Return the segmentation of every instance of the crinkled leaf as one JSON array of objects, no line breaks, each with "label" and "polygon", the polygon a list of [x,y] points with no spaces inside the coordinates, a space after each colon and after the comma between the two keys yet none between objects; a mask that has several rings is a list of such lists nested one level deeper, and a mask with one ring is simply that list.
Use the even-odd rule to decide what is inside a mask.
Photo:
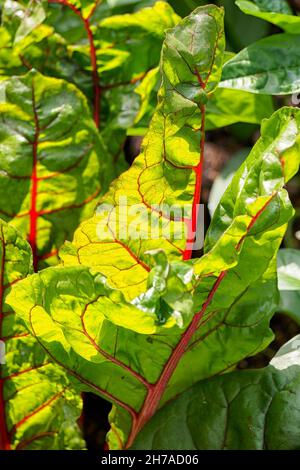
[{"label": "crinkled leaf", "polygon": [[71,392],[69,383],[63,370],[51,362],[37,342],[25,329],[23,324],[6,303],[6,299],[11,287],[31,272],[32,257],[29,244],[23,239],[14,228],[0,220],[0,257],[1,261],[0,276],[0,334],[1,346],[6,345],[1,351],[0,380],[0,450],[17,449],[77,449],[83,446],[76,422],[80,414],[80,398]]},{"label": "crinkled leaf", "polygon": [[71,238],[74,231],[82,219],[87,217],[92,213],[99,195],[105,188],[106,168],[106,154],[87,107],[86,101],[82,94],[73,86],[64,81],[45,77],[33,71],[24,76],[1,82],[0,125],[1,184],[3,196],[0,203],[0,215],[6,220],[10,220],[30,242],[33,250],[35,269],[39,261],[45,260],[49,261],[66,238]]},{"label": "crinkled leaf", "polygon": [[240,52],[233,58],[224,64],[221,87],[243,90],[254,93],[276,95],[281,95],[294,93],[300,91],[300,35],[276,34],[252,44]]},{"label": "crinkled leaf", "polygon": [[280,295],[280,302],[278,308],[279,311],[285,312],[292,316],[299,324],[300,322],[300,254],[298,250],[294,249],[281,249],[278,254],[277,262],[278,284]]},{"label": "crinkled leaf", "polygon": [[237,0],[236,5],[245,13],[267,21],[283,29],[288,33],[293,34],[300,34],[300,16],[294,16],[290,7],[288,3],[284,0],[279,1],[259,0],[250,1],[246,0]]},{"label": "crinkled leaf", "polygon": [[133,448],[147,450],[299,450],[300,429],[298,425],[300,418],[300,369],[299,364],[284,370],[277,370],[272,366],[259,370],[242,371],[227,374],[201,382],[162,408],[140,433]]}]

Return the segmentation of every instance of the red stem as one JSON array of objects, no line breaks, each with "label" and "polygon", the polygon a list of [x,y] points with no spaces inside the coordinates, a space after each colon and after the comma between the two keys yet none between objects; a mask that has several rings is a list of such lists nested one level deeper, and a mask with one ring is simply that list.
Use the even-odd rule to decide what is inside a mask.
[{"label": "red stem", "polygon": [[[190,221],[188,221],[188,227],[187,244],[189,247],[187,246],[183,254],[183,260],[190,260],[192,256],[193,250],[192,244],[195,234],[197,228],[198,216],[198,204],[200,204],[201,198],[202,181],[203,169],[204,156],[205,138],[205,129],[206,107],[201,104],[200,109],[202,116],[200,132],[201,132],[200,147],[200,155],[199,164],[194,168],[196,178],[194,194],[192,209],[192,216]],[[202,87],[202,82],[199,81],[199,82]]]},{"label": "red stem", "polygon": [[28,240],[31,246],[33,255],[33,263],[34,271],[37,272],[38,270],[38,261],[37,238],[37,222],[38,218],[37,205],[38,181],[37,173],[38,153],[38,144],[40,129],[39,125],[39,121],[37,112],[35,99],[34,84],[32,86],[32,95],[33,109],[35,128],[35,132],[34,139],[32,144],[33,148],[33,161],[31,177],[31,204],[29,213],[30,219],[30,226]]},{"label": "red stem", "polygon": [[[8,430],[7,428],[5,410],[4,387],[4,380],[2,377],[2,365],[0,365],[0,450],[10,450],[11,448]],[[6,255],[4,236],[2,226],[1,229],[1,236],[2,252],[0,278],[0,339],[2,338],[3,320],[4,316],[3,313],[3,309],[4,289],[5,291],[4,282],[5,254]]]},{"label": "red stem", "polygon": [[92,75],[94,94],[94,104],[93,102],[94,110],[94,120],[97,127],[101,126],[100,125],[101,99],[101,87],[99,81],[99,77],[97,65],[97,60],[96,51],[93,34],[91,28],[90,19],[94,12],[98,4],[98,1],[87,18],[84,18],[80,10],[66,0],[48,0],[48,3],[52,4],[56,3],[61,4],[70,8],[82,21],[87,34],[88,39],[90,47],[90,59],[92,70]]}]

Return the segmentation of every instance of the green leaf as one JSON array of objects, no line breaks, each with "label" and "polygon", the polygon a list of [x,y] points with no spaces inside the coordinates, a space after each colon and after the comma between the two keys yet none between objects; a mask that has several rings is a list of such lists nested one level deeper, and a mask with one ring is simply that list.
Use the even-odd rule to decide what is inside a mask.
[{"label": "green leaf", "polygon": [[[300,91],[300,36],[285,34],[276,34],[276,35],[265,38],[249,46],[241,51],[224,65],[222,78],[221,87],[243,90],[254,93],[276,95],[292,94]],[[288,49],[289,53],[285,53]]]},{"label": "green leaf", "polygon": [[259,0],[252,1],[244,0],[237,0],[236,5],[245,13],[262,19],[268,21],[273,24],[283,29],[288,33],[293,34],[300,34],[300,17],[293,15],[288,3],[284,0],[279,1]]},{"label": "green leaf", "polygon": [[300,158],[299,154],[300,140],[300,114],[298,109],[284,107],[273,114],[271,118],[263,121],[261,129],[261,136],[253,148],[249,156],[236,173],[230,185],[225,192],[215,212],[206,237],[206,250],[211,249],[222,234],[229,226],[237,215],[251,213],[253,201],[258,197],[263,197],[276,191],[294,176],[298,170]]},{"label": "green leaf", "polygon": [[134,124],[141,126],[141,121],[144,122],[146,127],[155,111],[157,99],[157,94],[159,86],[160,74],[159,68],[158,67],[149,71],[139,85],[136,87],[135,91],[140,97],[141,106],[138,115],[136,116]]},{"label": "green leaf", "polygon": [[300,324],[300,254],[298,250],[294,249],[280,249],[278,255],[277,262],[278,284],[280,295],[280,302],[278,308],[278,310],[288,313],[296,321]]},{"label": "green leaf", "polygon": [[0,214],[6,221],[10,220],[30,242],[34,256],[34,265],[36,270],[39,261],[49,263],[66,238],[70,238],[81,220],[92,214],[99,194],[105,189],[106,171],[106,156],[104,148],[90,115],[85,98],[74,86],[57,79],[47,78],[32,70],[26,76],[1,82],[0,155],[0,177],[3,196],[0,203]]},{"label": "green leaf", "polygon": [[235,123],[241,122],[255,124],[260,124],[263,119],[270,117],[274,110],[274,106],[271,97],[262,95],[258,96],[254,94],[243,91],[223,88],[218,88],[214,94],[209,99],[207,107],[206,130],[208,130],[228,126]]},{"label": "green leaf", "polygon": [[299,450],[300,433],[298,424],[300,417],[300,368],[299,364],[280,371],[271,366],[260,370],[241,371],[227,374],[201,382],[162,408],[138,436],[133,449],[154,450],[287,450]]},{"label": "green leaf", "polygon": [[12,286],[32,272],[32,258],[30,246],[18,233],[13,227],[0,220],[0,257],[1,261],[0,276],[0,347],[0,446],[0,450],[19,449],[81,449],[83,445],[76,422],[80,414],[80,398],[72,393],[69,382],[63,370],[51,362],[36,340],[26,331],[22,322],[9,307],[6,300]]}]

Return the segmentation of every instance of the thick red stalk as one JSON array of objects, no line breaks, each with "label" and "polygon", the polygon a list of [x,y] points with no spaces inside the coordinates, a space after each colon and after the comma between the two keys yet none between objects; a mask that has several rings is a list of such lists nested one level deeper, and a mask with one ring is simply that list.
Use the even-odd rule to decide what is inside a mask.
[{"label": "thick red stalk", "polygon": [[[183,260],[190,260],[192,256],[193,250],[192,244],[194,239],[197,228],[198,216],[198,206],[201,200],[202,179],[203,171],[204,156],[205,144],[205,126],[206,108],[203,104],[200,109],[202,117],[200,130],[201,134],[200,143],[200,155],[199,162],[197,166],[193,168],[195,172],[195,178],[196,176],[194,195],[192,207],[192,213],[191,220],[188,221],[187,225],[188,229],[187,242],[187,246],[183,254]],[[202,80],[200,84],[202,87]]]},{"label": "thick red stalk", "polygon": [[[5,410],[4,387],[4,381],[5,381],[2,377],[2,367],[0,364],[0,450],[10,450],[11,448],[8,430],[7,429]],[[1,227],[1,236],[2,254],[0,272],[0,339],[2,338],[3,314],[3,309],[4,289],[5,291],[4,282],[5,255],[5,244],[3,230]]]},{"label": "thick red stalk", "polygon": [[48,0],[48,3],[58,3],[68,7],[80,18],[83,23],[84,27],[86,31],[90,47],[90,59],[92,71],[92,75],[94,95],[94,101],[93,105],[94,109],[94,120],[97,127],[101,126],[100,125],[101,99],[101,87],[99,81],[99,77],[97,65],[97,61],[96,50],[94,41],[94,37],[92,31],[90,23],[90,19],[94,12],[96,7],[99,2],[96,2],[95,6],[88,17],[84,18],[80,10],[73,5],[67,0]]},{"label": "thick red stalk", "polygon": [[37,171],[38,157],[38,143],[40,131],[39,122],[36,106],[35,97],[34,86],[33,84],[32,91],[32,95],[33,109],[35,129],[34,139],[32,144],[33,150],[33,160],[31,178],[31,202],[29,214],[30,220],[30,224],[28,240],[31,246],[33,255],[33,263],[34,271],[37,272],[38,268],[38,261],[37,238],[37,222],[38,218],[37,205],[38,181]]}]

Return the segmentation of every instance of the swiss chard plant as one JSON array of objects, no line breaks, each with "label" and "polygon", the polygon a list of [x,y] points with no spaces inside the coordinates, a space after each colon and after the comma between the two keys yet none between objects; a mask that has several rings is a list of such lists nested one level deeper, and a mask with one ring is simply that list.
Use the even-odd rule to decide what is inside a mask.
[{"label": "swiss chard plant", "polygon": [[[265,369],[238,371],[241,361],[264,350],[274,339],[269,323],[279,305],[277,254],[294,211],[285,185],[298,173],[300,161],[300,110],[286,105],[276,110],[272,96],[300,92],[296,20],[286,3],[275,2],[272,11],[262,2],[236,2],[240,8],[275,23],[287,31],[256,42],[235,55],[225,51],[224,9],[214,5],[203,5],[181,20],[167,2],[147,2],[152,5],[134,11],[135,2],[115,2],[115,11],[108,1],[47,0],[34,2],[1,2],[3,46],[0,50],[0,194],[0,340],[4,351],[0,379],[0,449],[78,449],[84,446],[79,430],[82,392],[93,392],[112,404],[106,445],[112,449],[299,449],[300,389],[299,340],[287,344]],[[203,243],[204,225],[202,202],[206,132],[236,123],[261,124],[260,136],[214,208],[214,213]],[[141,152],[129,168],[111,183],[124,164],[119,161],[127,135],[144,135]],[[299,286],[298,272],[288,275],[286,261],[278,262],[279,286]],[[295,54],[282,54],[287,40]]]}]

